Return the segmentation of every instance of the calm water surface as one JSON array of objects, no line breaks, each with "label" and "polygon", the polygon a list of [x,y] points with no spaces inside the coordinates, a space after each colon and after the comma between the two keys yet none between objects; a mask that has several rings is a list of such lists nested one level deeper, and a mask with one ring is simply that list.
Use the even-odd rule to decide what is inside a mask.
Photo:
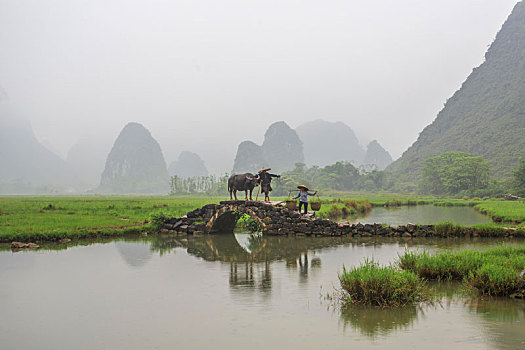
[{"label": "calm water surface", "polygon": [[405,206],[397,208],[374,208],[367,216],[349,220],[343,220],[352,223],[386,223],[392,225],[404,225],[408,223],[430,224],[447,221],[463,225],[470,225],[491,223],[492,221],[488,216],[481,214],[470,207],[447,207],[427,205],[419,206]]},{"label": "calm water surface", "polygon": [[463,298],[455,288],[442,287],[444,296],[440,305],[387,310],[353,308],[342,313],[323,296],[333,293],[338,284],[337,275],[344,265],[348,267],[360,263],[364,257],[374,257],[384,264],[390,262],[406,249],[454,249],[490,246],[500,244],[497,240],[460,240],[344,238],[290,238],[237,236],[225,235],[183,238],[161,238],[113,241],[65,248],[58,246],[24,252],[0,251],[0,343],[2,349],[356,349],[445,349],[525,349],[525,302],[502,299],[487,301]]}]

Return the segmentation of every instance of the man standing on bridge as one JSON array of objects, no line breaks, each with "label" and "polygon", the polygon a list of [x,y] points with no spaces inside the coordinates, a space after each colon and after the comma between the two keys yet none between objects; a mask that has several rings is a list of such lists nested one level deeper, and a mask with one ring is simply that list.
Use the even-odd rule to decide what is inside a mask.
[{"label": "man standing on bridge", "polygon": [[277,175],[268,173],[267,171],[271,170],[271,168],[262,168],[258,173],[261,191],[265,194],[265,201],[270,203],[270,199],[269,194],[272,190],[271,185],[271,181],[272,177],[276,177],[280,179],[281,175]]}]

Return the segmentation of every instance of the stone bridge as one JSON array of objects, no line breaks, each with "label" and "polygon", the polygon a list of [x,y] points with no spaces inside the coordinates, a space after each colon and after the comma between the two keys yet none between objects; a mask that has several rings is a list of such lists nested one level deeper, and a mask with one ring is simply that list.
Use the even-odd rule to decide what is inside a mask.
[{"label": "stone bridge", "polygon": [[236,225],[239,213],[247,214],[259,223],[263,235],[300,236],[342,236],[347,235],[356,236],[403,236],[407,237],[418,236],[435,236],[433,225],[402,225],[395,227],[384,226],[380,224],[357,224],[339,223],[309,215],[303,216],[299,212],[287,209],[283,202],[275,202],[269,203],[254,201],[223,201],[218,204],[209,204],[194,210],[179,218],[172,218],[167,221],[161,231],[165,233],[190,234],[201,234],[232,233]]}]

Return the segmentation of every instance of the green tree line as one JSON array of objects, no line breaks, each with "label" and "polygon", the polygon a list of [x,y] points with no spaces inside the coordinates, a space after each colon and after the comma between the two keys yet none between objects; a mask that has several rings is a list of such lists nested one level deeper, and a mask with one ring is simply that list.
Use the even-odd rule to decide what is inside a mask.
[{"label": "green tree line", "polygon": [[[505,193],[511,193],[521,196],[525,196],[525,160],[521,159],[513,172],[513,178],[506,180],[497,180],[491,177],[491,166],[482,156],[478,156],[465,152],[447,152],[437,156],[427,158],[416,191],[423,194],[478,197],[503,195]],[[396,190],[396,181],[389,172],[359,168],[348,162],[339,162],[323,167],[316,166],[308,167],[303,163],[296,163],[294,169],[281,174],[281,178],[274,179],[272,183],[273,195],[284,196],[301,184],[315,190],[328,191],[362,191],[373,192],[383,190]],[[228,194],[228,183],[229,173],[221,176],[204,176],[184,178],[177,176],[172,176],[170,181],[171,195],[184,195],[203,194],[211,196],[222,196]]]}]

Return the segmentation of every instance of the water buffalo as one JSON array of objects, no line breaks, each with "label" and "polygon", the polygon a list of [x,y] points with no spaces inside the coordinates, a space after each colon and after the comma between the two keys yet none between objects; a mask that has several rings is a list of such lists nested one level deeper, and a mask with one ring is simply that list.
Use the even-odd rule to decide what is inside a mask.
[{"label": "water buffalo", "polygon": [[247,194],[249,190],[250,194],[250,200],[252,200],[252,194],[254,187],[258,186],[258,177],[250,173],[243,174],[235,174],[231,176],[228,180],[228,190],[230,194],[230,200],[232,200],[232,192],[237,201],[236,191],[245,191],[245,200],[249,200]]}]

